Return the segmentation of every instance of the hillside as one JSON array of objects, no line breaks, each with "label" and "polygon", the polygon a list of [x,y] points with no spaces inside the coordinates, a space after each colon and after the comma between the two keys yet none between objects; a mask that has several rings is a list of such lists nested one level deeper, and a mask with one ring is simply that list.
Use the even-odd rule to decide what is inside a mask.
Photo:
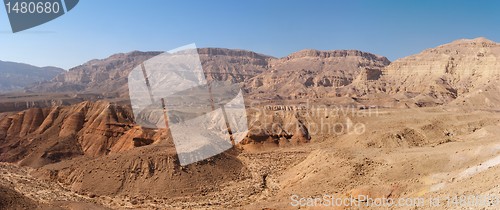
[{"label": "hillside", "polygon": [[53,79],[57,75],[65,72],[64,70],[56,67],[38,67],[26,64],[20,63],[0,61],[0,92],[16,91],[23,90],[24,88],[34,84],[40,82]]},{"label": "hillside", "polygon": [[[470,94],[476,95],[479,93],[483,94],[490,90],[494,91],[499,84],[500,74],[500,44],[494,42],[483,38],[478,38],[474,39],[465,39],[459,40],[430,49],[428,49],[418,54],[406,57],[395,61],[384,70],[384,74],[380,81],[382,85],[374,86],[381,92],[394,96],[402,96],[421,106],[425,106],[448,103],[456,99],[465,102],[466,98],[471,98]],[[490,100],[497,101],[498,97],[494,98]]]},{"label": "hillside", "polygon": [[[116,54],[104,59],[98,60],[93,60],[71,69],[66,73],[61,75],[50,81],[28,88],[29,91],[38,92],[74,92],[97,93],[101,94],[105,97],[123,98],[128,96],[127,78],[132,69],[139,65],[146,60],[160,54],[162,52],[143,52],[135,51],[128,53]],[[258,54],[253,52],[241,50],[233,50],[217,48],[203,48],[198,50],[208,80],[213,79],[223,81],[240,82],[264,71],[268,61],[271,57]]]},{"label": "hillside", "polygon": [[331,98],[348,96],[348,91],[344,88],[349,85],[354,81],[358,80],[362,81],[373,80],[377,80],[381,74],[382,69],[391,63],[387,58],[369,53],[353,50],[336,50],[332,51],[302,50],[283,58],[271,61],[269,66],[269,70],[253,78],[246,83],[246,88],[253,98],[259,100],[287,100],[306,99]]}]

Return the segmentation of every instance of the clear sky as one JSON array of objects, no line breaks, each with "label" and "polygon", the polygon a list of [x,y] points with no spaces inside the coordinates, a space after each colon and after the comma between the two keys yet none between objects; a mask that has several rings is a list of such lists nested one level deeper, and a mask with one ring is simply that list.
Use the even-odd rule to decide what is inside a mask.
[{"label": "clear sky", "polygon": [[500,41],[500,2],[493,0],[418,0],[367,0],[363,1],[349,0],[335,1],[295,0],[200,0],[196,1],[184,0],[173,1],[167,0],[80,0],[79,4],[67,14],[53,21],[32,29],[14,34],[11,31],[4,7],[0,7],[0,60],[22,62],[40,66],[58,66],[68,69],[95,58],[104,58],[115,53],[137,50],[146,51],[154,50],[165,51],[195,42],[198,47],[218,47],[250,50],[277,57],[281,57],[302,49],[309,48],[324,50],[343,49],[357,49],[385,56],[392,60],[403,57],[461,38],[472,38],[483,36],[494,41]]}]

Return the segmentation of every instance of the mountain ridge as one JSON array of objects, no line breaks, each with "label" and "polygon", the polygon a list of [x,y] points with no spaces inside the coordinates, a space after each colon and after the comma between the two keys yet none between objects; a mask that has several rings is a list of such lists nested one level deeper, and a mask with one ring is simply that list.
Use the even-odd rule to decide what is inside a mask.
[{"label": "mountain ridge", "polygon": [[23,90],[24,88],[32,84],[52,79],[57,75],[66,72],[65,70],[57,67],[49,66],[43,67],[39,67],[32,65],[23,63],[8,61],[0,61],[0,92],[15,91]]},{"label": "mountain ridge", "polygon": [[[386,57],[358,50],[326,50],[304,49],[280,58],[270,56],[246,50],[219,48],[199,48],[198,52],[208,81],[215,80],[242,84],[245,91],[245,97],[257,101],[283,101],[278,103],[301,103],[301,100],[312,99],[316,100],[331,99],[331,103],[372,105],[394,107],[433,106],[449,103],[461,95],[473,92],[480,86],[486,85],[488,78],[496,77],[500,64],[495,61],[500,58],[500,45],[483,37],[472,39],[462,39],[427,49],[419,53],[398,59],[392,62]],[[128,97],[127,74],[142,62],[162,52],[149,52],[133,51],[128,53],[118,53],[103,59],[95,59],[73,68],[49,82],[45,82],[27,89],[34,92],[72,92],[102,94],[101,99],[119,99],[126,102]],[[378,102],[381,96],[385,102]]]}]

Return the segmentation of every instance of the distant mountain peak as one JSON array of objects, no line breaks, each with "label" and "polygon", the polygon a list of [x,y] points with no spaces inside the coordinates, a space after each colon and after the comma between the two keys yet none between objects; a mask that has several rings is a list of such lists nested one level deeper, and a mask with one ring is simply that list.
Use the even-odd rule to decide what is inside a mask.
[{"label": "distant mountain peak", "polygon": [[22,90],[26,87],[40,82],[53,79],[57,75],[66,71],[62,69],[55,67],[39,67],[27,64],[14,62],[4,61],[0,61],[0,92],[5,91],[13,91]]}]

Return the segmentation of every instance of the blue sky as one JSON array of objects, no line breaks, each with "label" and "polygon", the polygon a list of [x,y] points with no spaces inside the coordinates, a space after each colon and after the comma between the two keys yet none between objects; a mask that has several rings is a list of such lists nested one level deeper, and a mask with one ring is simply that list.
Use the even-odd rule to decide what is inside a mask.
[{"label": "blue sky", "polygon": [[216,47],[246,49],[277,57],[281,57],[302,49],[309,48],[324,50],[343,49],[357,49],[385,56],[392,60],[410,55],[461,38],[472,38],[483,36],[495,41],[500,41],[500,5],[497,1],[475,0],[466,1],[456,0],[421,0],[417,1],[403,0],[329,1],[281,0],[250,0],[246,1],[218,0],[179,1],[161,0],[82,0],[74,9],[62,17],[35,28],[14,34],[10,30],[9,23],[4,8],[0,9],[0,60],[22,62],[40,66],[58,66],[68,69],[95,58],[104,58],[115,53],[137,50],[146,51],[154,50],[165,51],[195,42],[198,47]]}]

